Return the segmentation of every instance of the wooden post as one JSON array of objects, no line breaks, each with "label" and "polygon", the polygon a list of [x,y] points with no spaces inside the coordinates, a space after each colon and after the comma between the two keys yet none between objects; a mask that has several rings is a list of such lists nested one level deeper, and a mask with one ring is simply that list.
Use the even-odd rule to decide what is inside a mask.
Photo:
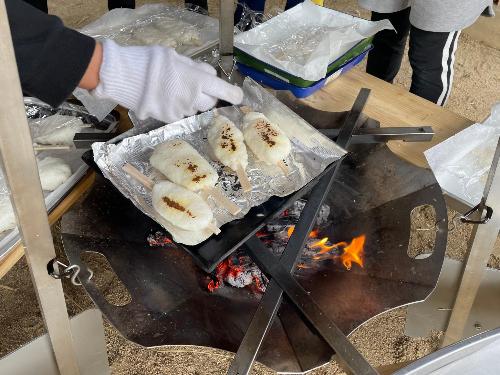
[{"label": "wooden post", "polygon": [[56,256],[48,221],[44,198],[39,178],[37,165],[33,149],[31,136],[26,117],[20,83],[12,42],[6,8],[4,0],[0,0],[0,155],[3,161],[4,170],[22,239],[37,297],[59,371],[63,375],[79,375],[79,370],[71,334],[69,320],[61,282],[48,275],[47,264]]}]

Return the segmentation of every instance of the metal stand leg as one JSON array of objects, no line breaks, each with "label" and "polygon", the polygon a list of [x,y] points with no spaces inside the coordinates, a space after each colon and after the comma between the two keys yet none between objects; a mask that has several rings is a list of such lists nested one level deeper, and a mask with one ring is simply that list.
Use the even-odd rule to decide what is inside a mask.
[{"label": "metal stand leg", "polygon": [[[336,172],[339,168],[340,163],[336,168],[322,178],[314,188],[283,254],[279,262],[265,249],[256,237],[252,237],[247,243],[247,250],[262,270],[272,277],[235,357],[228,371],[228,375],[241,375],[248,374],[264,339],[271,326],[281,304],[283,289],[289,297],[320,332],[331,347],[337,350],[340,357],[345,359],[346,367],[360,374],[364,373],[369,374],[375,372],[356,350],[340,330],[333,323],[325,319],[319,307],[312,301],[304,290],[298,285],[290,274],[295,268],[308,235],[314,225],[316,216],[333,182]],[[351,110],[348,114],[338,136],[338,143],[341,147],[348,148],[352,135],[359,123],[360,116],[371,91],[363,88],[358,96]],[[275,280],[274,272],[281,273],[283,285],[279,280]],[[293,290],[293,297],[290,296],[289,290]],[[285,283],[289,288],[284,288]]]},{"label": "metal stand leg", "polygon": [[32,145],[32,141],[26,117],[5,5],[4,1],[0,0],[0,151],[8,184],[12,194],[11,199],[16,213],[22,239],[36,293],[58,367],[61,374],[80,374],[72,340],[68,316],[61,282],[48,275],[47,263],[56,256],[53,244],[43,195],[38,174],[38,170]]},{"label": "metal stand leg", "polygon": [[[478,213],[480,216],[479,222],[475,222],[469,245],[469,250],[456,298],[445,335],[443,341],[442,346],[447,346],[461,339],[472,307],[483,276],[484,271],[500,230],[500,141],[499,141],[490,171],[481,203],[478,207]],[[492,217],[488,220],[480,220],[484,210]]]}]

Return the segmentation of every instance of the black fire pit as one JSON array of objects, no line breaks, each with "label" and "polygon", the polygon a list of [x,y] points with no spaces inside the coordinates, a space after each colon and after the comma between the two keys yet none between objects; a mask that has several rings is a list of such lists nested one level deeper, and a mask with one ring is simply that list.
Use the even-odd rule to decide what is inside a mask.
[{"label": "black fire pit", "polygon": [[[211,275],[201,268],[196,256],[174,246],[151,246],[147,239],[163,228],[144,215],[103,178],[98,176],[94,188],[87,198],[63,217],[62,235],[66,253],[71,263],[87,269],[80,256],[89,251],[104,255],[131,295],[131,302],[123,307],[109,304],[91,280],[81,280],[89,295],[107,318],[127,339],[147,347],[166,345],[197,345],[213,347],[235,352],[245,337],[232,369],[233,373],[241,373],[239,368],[250,368],[247,362],[253,359],[248,343],[254,341],[260,345],[257,360],[280,372],[301,373],[328,362],[334,352],[322,337],[331,337],[308,319],[296,311],[297,301],[292,303],[287,299],[282,303],[263,341],[247,330],[263,294],[249,288],[221,287],[210,292],[207,286],[213,281]],[[387,310],[425,299],[435,287],[444,257],[447,233],[446,206],[437,182],[430,171],[416,167],[398,158],[383,144],[361,144],[350,148],[349,155],[337,169],[335,178],[323,203],[330,209],[329,223],[321,228],[320,237],[328,237],[330,243],[351,242],[353,238],[364,237],[363,266],[353,263],[348,271],[338,256],[322,258],[296,270],[294,276],[324,315],[347,335],[369,319]],[[431,205],[435,211],[436,227],[433,253],[425,258],[415,259],[408,256],[412,209],[424,205]],[[258,251],[269,251],[254,235],[243,248],[259,263],[262,259]],[[267,264],[260,264],[268,275]],[[221,252],[224,248],[224,240],[220,239]],[[249,228],[255,233],[258,228]]]}]

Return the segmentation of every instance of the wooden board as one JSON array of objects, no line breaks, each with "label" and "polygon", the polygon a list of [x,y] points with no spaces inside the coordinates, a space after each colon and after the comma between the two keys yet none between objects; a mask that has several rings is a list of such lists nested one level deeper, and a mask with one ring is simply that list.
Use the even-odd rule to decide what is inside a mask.
[{"label": "wooden board", "polygon": [[[49,224],[52,225],[64,215],[79,199],[84,193],[90,189],[95,179],[95,172],[89,171],[83,178],[63,200],[55,208],[48,216]],[[24,247],[20,241],[12,250],[0,263],[0,280],[19,260],[24,254]]]},{"label": "wooden board", "polygon": [[389,146],[393,152],[405,159],[419,166],[427,166],[423,152],[434,145],[441,142],[472,124],[472,121],[410,93],[404,88],[390,84],[358,70],[353,70],[335,80],[310,97],[303,101],[316,108],[328,111],[346,111],[350,109],[360,89],[364,87],[370,88],[372,91],[364,111],[366,115],[379,121],[383,127],[412,126],[431,126],[436,133],[432,142],[416,143],[407,143],[400,141],[389,142]]}]

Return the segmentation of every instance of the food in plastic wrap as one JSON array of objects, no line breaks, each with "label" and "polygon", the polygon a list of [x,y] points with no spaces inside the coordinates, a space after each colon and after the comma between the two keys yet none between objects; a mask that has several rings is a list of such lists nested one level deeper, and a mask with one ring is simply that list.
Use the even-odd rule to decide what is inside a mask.
[{"label": "food in plastic wrap", "polygon": [[393,29],[391,23],[387,20],[373,22],[355,17],[316,5],[307,0],[248,31],[243,32],[235,36],[235,47],[256,59],[262,61],[297,77],[312,81],[317,81],[325,77],[327,73],[328,66],[360,42],[374,35],[379,31],[386,29]]},{"label": "food in plastic wrap", "polygon": [[178,184],[192,191],[198,191],[213,188],[217,182],[218,178],[217,171],[188,143],[182,140],[176,139],[161,144],[157,146],[150,159],[151,165],[173,182]]},{"label": "food in plastic wrap", "polygon": [[152,203],[154,208],[162,217],[173,225],[185,230],[189,230],[193,231],[205,228],[213,221],[213,214],[207,203],[197,194],[180,186],[167,181],[162,181],[154,185],[152,192]]},{"label": "food in plastic wrap", "polygon": [[16,220],[12,205],[10,199],[8,195],[0,195],[0,233],[5,231],[10,230],[16,227]]},{"label": "food in plastic wrap", "polygon": [[246,143],[258,159],[269,165],[277,165],[289,156],[291,149],[291,142],[287,136],[278,125],[272,123],[263,113],[255,112],[250,112],[243,117],[244,129],[243,133]]},{"label": "food in plastic wrap", "polygon": [[241,167],[246,170],[248,163],[248,156],[246,147],[244,141],[243,133],[237,128],[233,122],[226,117],[220,115],[215,117],[214,121],[208,131],[208,141],[216,157],[221,163],[235,171],[236,171]]},{"label": "food in plastic wrap", "polygon": [[59,158],[51,157],[47,157],[43,159],[38,161],[38,165],[39,173],[42,189],[48,191],[52,191],[64,183],[71,175],[71,169],[69,165],[63,160]]},{"label": "food in plastic wrap", "polygon": [[[206,16],[183,9],[161,4],[148,4],[136,9],[114,9],[93,23],[84,27],[79,31],[98,39],[109,38],[122,45],[158,45],[175,48],[183,47],[180,52],[187,52],[190,47],[199,47],[216,38],[216,21]],[[201,33],[208,31],[209,39]]]},{"label": "food in plastic wrap", "polygon": [[70,146],[73,145],[73,139],[76,133],[80,132],[84,124],[81,119],[71,116],[67,116],[56,114],[45,118],[33,120],[30,121],[30,125],[37,130],[37,134],[34,138],[34,142],[38,144],[49,145],[66,145]]}]

